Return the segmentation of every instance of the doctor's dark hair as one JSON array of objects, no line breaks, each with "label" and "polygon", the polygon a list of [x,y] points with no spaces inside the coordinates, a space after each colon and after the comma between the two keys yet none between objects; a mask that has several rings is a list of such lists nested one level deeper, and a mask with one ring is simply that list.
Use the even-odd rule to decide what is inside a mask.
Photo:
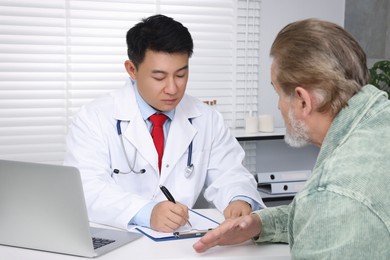
[{"label": "doctor's dark hair", "polygon": [[188,58],[192,56],[193,50],[193,41],[191,35],[186,27],[172,18],[159,14],[144,19],[133,27],[128,31],[126,37],[128,57],[132,61],[136,68],[144,61],[145,53],[148,50],[159,52],[163,52],[171,54],[178,53],[188,54]]},{"label": "doctor's dark hair", "polygon": [[315,96],[317,104],[317,111],[336,115],[347,103],[349,99],[368,83],[369,74],[366,62],[366,55],[361,47],[351,34],[338,25],[330,22],[313,19],[307,19],[292,23],[283,28],[278,34],[271,48],[270,54],[274,61],[276,80],[286,95],[293,96],[295,88],[298,86],[304,87]]}]

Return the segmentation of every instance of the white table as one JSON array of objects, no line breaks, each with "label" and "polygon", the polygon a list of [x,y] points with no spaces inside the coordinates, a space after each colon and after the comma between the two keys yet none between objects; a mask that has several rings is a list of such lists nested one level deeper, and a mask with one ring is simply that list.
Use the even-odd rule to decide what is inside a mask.
[{"label": "white table", "polygon": [[[194,251],[192,246],[199,238],[194,238],[160,242],[156,242],[144,236],[137,240],[102,256],[98,257],[99,260],[120,260],[122,259],[131,260],[172,259],[179,259],[183,260],[196,259],[219,260],[223,259],[234,260],[244,260],[255,259],[259,260],[266,259],[291,259],[288,245],[284,244],[278,244],[256,245],[253,242],[249,241],[239,245],[218,247],[213,248],[203,254],[199,254]],[[19,248],[4,246],[0,246],[0,259],[11,260],[15,259],[20,260],[28,259],[29,260],[77,260],[84,259],[79,257]],[[215,209],[203,209],[198,211],[218,221],[223,221],[223,216]]]}]

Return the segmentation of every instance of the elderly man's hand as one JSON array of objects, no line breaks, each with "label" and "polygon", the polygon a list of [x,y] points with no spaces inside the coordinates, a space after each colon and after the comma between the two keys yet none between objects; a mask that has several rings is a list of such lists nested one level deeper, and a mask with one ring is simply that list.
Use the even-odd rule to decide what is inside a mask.
[{"label": "elderly man's hand", "polygon": [[254,237],[260,235],[262,226],[259,216],[255,214],[251,214],[237,218],[231,218],[226,220],[219,226],[206,234],[197,242],[193,246],[196,252],[201,253],[206,251],[210,248],[219,245],[232,245],[241,243]]}]

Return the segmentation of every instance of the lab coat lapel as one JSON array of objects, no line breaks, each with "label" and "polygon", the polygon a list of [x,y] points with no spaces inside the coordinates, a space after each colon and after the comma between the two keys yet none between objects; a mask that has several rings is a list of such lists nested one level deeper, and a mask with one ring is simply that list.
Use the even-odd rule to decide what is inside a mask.
[{"label": "lab coat lapel", "polygon": [[[192,102],[188,103],[185,98],[177,108],[175,113],[175,117],[171,124],[164,151],[164,155],[162,169],[162,178],[166,178],[167,174],[164,174],[165,167],[166,163],[170,165],[168,172],[174,169],[179,160],[187,150],[191,142],[195,136],[197,132],[196,128],[189,122],[189,118],[193,118],[199,116],[199,112],[193,105],[192,107]],[[179,171],[182,167],[184,173],[184,171],[186,166],[187,160],[185,164],[178,166]]]},{"label": "lab coat lapel", "polygon": [[122,134],[124,138],[124,142],[126,146],[126,140],[130,142],[146,161],[155,168],[156,172],[158,172],[158,156],[155,148],[153,142],[152,138],[148,130],[140,112],[135,98],[135,94],[130,79],[126,83],[126,88],[124,88],[123,92],[116,93],[116,96],[114,96],[114,103],[115,107],[114,118],[117,120],[121,120],[129,123],[126,129],[122,129]]},{"label": "lab coat lapel", "polygon": [[158,155],[154,145],[153,140],[139,111],[137,114],[129,124],[124,133],[124,137],[133,145],[141,156],[147,160],[149,164],[153,166],[157,172],[159,172],[158,167]]}]

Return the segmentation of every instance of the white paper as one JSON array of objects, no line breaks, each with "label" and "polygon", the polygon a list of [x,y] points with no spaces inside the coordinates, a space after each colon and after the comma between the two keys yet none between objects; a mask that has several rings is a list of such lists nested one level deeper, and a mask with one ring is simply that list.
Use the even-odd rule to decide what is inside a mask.
[{"label": "white paper", "polygon": [[195,211],[190,209],[189,212],[189,220],[192,226],[192,228],[187,224],[183,226],[172,232],[164,233],[166,232],[159,232],[152,229],[148,227],[134,226],[138,229],[152,237],[156,239],[160,239],[172,237],[174,232],[187,233],[191,232],[204,231],[217,227],[219,224],[215,221]]}]

